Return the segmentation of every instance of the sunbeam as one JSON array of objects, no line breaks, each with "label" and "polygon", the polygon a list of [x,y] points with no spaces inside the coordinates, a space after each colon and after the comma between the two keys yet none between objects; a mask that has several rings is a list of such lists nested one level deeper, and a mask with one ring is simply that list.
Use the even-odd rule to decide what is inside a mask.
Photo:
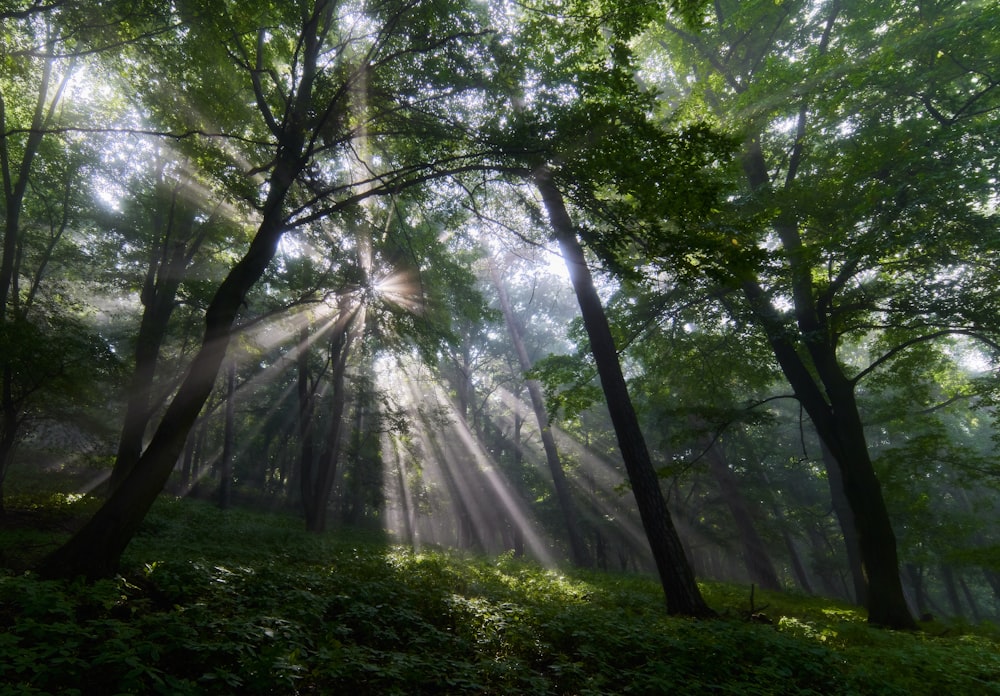
[{"label": "sunbeam", "polygon": [[[398,468],[394,475],[387,477],[387,500],[406,505],[404,510],[394,510],[387,516],[394,526],[388,529],[399,537],[408,524],[411,536],[432,543],[463,547],[470,546],[486,553],[495,554],[519,545],[518,538],[532,557],[549,567],[557,565],[552,552],[553,540],[543,537],[539,523],[478,441],[440,385],[428,375],[417,374],[422,368],[400,363],[397,370],[379,372],[383,387],[410,416],[411,435],[417,450],[406,452],[419,470],[419,476]],[[396,446],[396,465],[408,466],[402,449]],[[422,490],[414,491],[416,478]],[[422,496],[429,505],[417,504]]]},{"label": "sunbeam", "polygon": [[[648,542],[630,495],[621,491],[626,479],[621,469],[589,449],[552,422],[550,426],[558,446],[566,460],[575,463],[565,471],[569,481],[592,521],[596,519],[605,522],[599,526],[604,533],[615,535],[619,556],[629,549],[638,557],[631,559],[639,568],[649,565],[650,555]],[[501,386],[494,395],[508,408],[507,414],[499,417],[511,429],[515,413],[522,419],[522,429],[538,434],[532,406]],[[525,450],[526,458],[542,470],[542,456],[538,451]],[[625,561],[620,559],[618,563],[624,567]]]}]

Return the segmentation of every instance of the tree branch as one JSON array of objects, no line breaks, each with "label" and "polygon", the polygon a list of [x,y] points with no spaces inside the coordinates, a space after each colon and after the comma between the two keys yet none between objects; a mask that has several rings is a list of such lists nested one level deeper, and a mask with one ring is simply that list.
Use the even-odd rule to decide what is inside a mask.
[{"label": "tree branch", "polygon": [[878,368],[891,360],[897,355],[909,348],[920,343],[931,341],[947,336],[956,335],[962,335],[971,337],[985,344],[995,351],[1000,352],[1000,343],[991,339],[980,332],[969,329],[955,328],[948,328],[911,338],[893,347],[874,361],[866,368],[857,374],[850,382],[855,385]]}]

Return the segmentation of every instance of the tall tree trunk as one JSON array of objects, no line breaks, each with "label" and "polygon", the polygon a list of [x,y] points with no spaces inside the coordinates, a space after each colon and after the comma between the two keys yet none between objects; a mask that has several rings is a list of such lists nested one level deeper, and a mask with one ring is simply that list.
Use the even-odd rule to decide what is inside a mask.
[{"label": "tall tree trunk", "polygon": [[235,400],[236,366],[235,360],[230,359],[227,369],[226,380],[226,401],[224,413],[224,424],[223,447],[219,469],[220,477],[218,492],[218,506],[224,510],[230,507],[232,500],[232,489],[233,467],[235,435]]},{"label": "tall tree trunk", "polygon": [[153,503],[164,487],[182,451],[189,432],[211,392],[227,350],[234,322],[247,294],[262,275],[274,256],[285,228],[285,199],[293,183],[306,164],[304,155],[305,137],[301,122],[305,116],[318,47],[315,36],[316,26],[310,24],[313,35],[306,42],[310,53],[302,80],[304,92],[295,103],[303,112],[292,114],[279,145],[258,230],[247,251],[221,283],[206,311],[204,334],[200,348],[192,360],[186,375],[166,410],[148,446],[134,468],[84,526],[65,543],[42,560],[38,570],[45,577],[67,577],[82,575],[91,578],[109,577],[117,572],[121,556]]},{"label": "tall tree trunk", "polygon": [[192,484],[192,477],[194,469],[195,446],[197,440],[194,428],[188,435],[183,454],[182,467],[180,486],[180,490],[186,493],[190,488]]},{"label": "tall tree trunk", "polygon": [[630,398],[609,324],[561,193],[552,181],[548,170],[541,170],[534,178],[550,220],[555,238],[561,249],[577,298],[628,475],[665,595],[668,613],[700,617],[715,615],[703,600],[669,512]]},{"label": "tall tree trunk", "polygon": [[135,344],[135,360],[115,462],[108,485],[109,492],[117,487],[133,468],[141,455],[144,437],[151,415],[153,386],[161,349],[176,302],[176,295],[192,252],[187,243],[193,235],[194,214],[181,208],[176,187],[171,197],[170,208],[166,221],[158,210],[152,224],[163,241],[150,263],[140,298],[144,308]]},{"label": "tall tree trunk", "polygon": [[[800,308],[799,332],[810,356],[813,370],[808,367],[790,339],[788,329],[764,291],[753,277],[745,277],[742,288],[748,302],[764,329],[778,363],[821,438],[840,467],[845,496],[850,506],[858,536],[858,545],[868,586],[868,610],[870,623],[896,629],[914,629],[916,625],[907,605],[901,583],[895,537],[880,485],[874,471],[854,393],[854,385],[844,374],[837,360],[835,345],[823,340],[828,333],[809,309],[811,288],[798,288],[795,301]],[[800,254],[789,241],[789,254]]]},{"label": "tall tree trunk", "polygon": [[975,596],[962,576],[958,576],[957,581],[969,606],[972,621],[978,624],[981,620],[981,616]]},{"label": "tall tree trunk", "polygon": [[987,568],[983,568],[982,571],[984,578],[992,590],[996,600],[1000,601],[1000,573]]},{"label": "tall tree trunk", "polygon": [[358,307],[351,307],[346,300],[340,306],[341,315],[331,333],[330,360],[333,367],[330,380],[331,394],[331,404],[325,444],[308,478],[303,477],[302,484],[303,503],[306,509],[307,530],[314,532],[325,532],[328,505],[336,475],[337,467],[342,449],[342,424],[346,403],[346,368],[351,346],[354,339],[352,328],[358,313]]},{"label": "tall tree trunk", "polygon": [[13,401],[8,397],[9,383],[7,374],[10,369],[5,365],[2,370],[3,374],[2,379],[2,406],[0,406],[0,444],[0,517],[4,516],[6,511],[5,504],[5,482],[9,467],[12,462],[17,441],[19,421],[17,409],[13,406]]},{"label": "tall tree trunk", "polygon": [[838,587],[836,567],[830,562],[823,560],[833,553],[833,547],[828,536],[818,523],[806,525],[808,535],[813,551],[814,562],[813,569],[819,580],[822,591],[826,596],[849,599],[849,593],[846,586],[842,581]]},{"label": "tall tree trunk", "polygon": [[769,495],[769,506],[772,514],[778,523],[781,535],[787,550],[794,575],[801,588],[808,594],[812,594],[813,590],[808,575],[802,562],[801,555],[796,547],[794,539],[789,531],[789,526],[783,511],[777,499],[774,495],[774,489],[765,471],[760,471],[761,476]]},{"label": "tall tree trunk", "polygon": [[[548,419],[541,388],[537,380],[524,378],[540,433],[544,452],[558,502],[565,526],[573,563],[582,567],[592,567],[591,556],[583,537],[576,508]],[[525,376],[531,371],[532,365],[506,289],[494,264],[490,260],[489,267],[491,279],[497,291],[501,308],[512,344],[515,350],[522,372]]]},{"label": "tall tree trunk", "polygon": [[945,590],[946,597],[948,601],[952,616],[961,618],[964,614],[953,572],[951,566],[946,563],[942,563],[939,567],[940,574]]},{"label": "tall tree trunk", "polygon": [[[5,339],[4,334],[12,330],[12,321],[16,314],[17,297],[18,251],[23,241],[20,221],[34,161],[38,154],[45,132],[59,106],[70,77],[71,70],[62,75],[50,100],[50,92],[55,66],[55,41],[45,41],[46,48],[30,130],[25,138],[19,162],[15,162],[8,138],[9,125],[3,93],[0,89],[0,175],[3,187],[3,238],[0,244],[0,339]],[[23,405],[15,396],[15,371],[10,362],[10,357],[0,350],[0,514],[4,509],[4,483],[20,434],[20,428],[23,422]]]},{"label": "tall tree trunk", "polygon": [[918,613],[922,616],[928,615],[928,603],[922,567],[914,563],[907,563],[904,567],[914,594],[914,600]]},{"label": "tall tree trunk", "polygon": [[782,588],[766,546],[757,531],[756,522],[745,497],[740,490],[739,482],[729,465],[719,443],[707,443],[706,456],[710,473],[716,482],[723,498],[733,518],[741,544],[745,565],[751,581],[764,589],[778,591]]},{"label": "tall tree trunk", "polygon": [[813,592],[808,576],[802,563],[801,557],[796,547],[793,539],[788,531],[787,526],[783,518],[778,521],[781,527],[781,534],[789,555],[790,562],[792,566],[792,570],[801,589],[808,594],[812,594]]},{"label": "tall tree trunk", "polygon": [[859,538],[854,517],[844,491],[843,477],[840,466],[825,443],[821,440],[821,447],[831,498],[832,506],[839,523],[844,539],[846,553],[853,586],[854,600],[859,606],[867,606],[868,586],[860,553]]},{"label": "tall tree trunk", "polygon": [[297,377],[299,456],[298,481],[300,497],[306,520],[306,528],[311,529],[314,524],[314,516],[311,493],[314,485],[315,469],[315,444],[313,415],[315,408],[315,391],[311,384],[309,361],[311,351],[307,328],[301,328],[299,335],[299,352],[297,358]]}]

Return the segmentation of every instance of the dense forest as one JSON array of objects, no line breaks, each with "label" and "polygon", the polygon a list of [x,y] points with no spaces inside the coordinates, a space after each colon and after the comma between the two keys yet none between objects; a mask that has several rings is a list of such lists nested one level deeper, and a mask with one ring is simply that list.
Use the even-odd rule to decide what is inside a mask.
[{"label": "dense forest", "polygon": [[722,614],[703,583],[728,582],[753,590],[821,596],[861,607],[873,628],[913,630],[935,620],[1000,621],[1000,525],[997,403],[1000,398],[1000,5],[994,0],[910,0],[888,3],[818,0],[624,2],[613,0],[174,0],[2,0],[0,4],[0,162],[3,184],[0,266],[0,519],[6,529],[39,529],[61,514],[58,532],[35,546],[6,535],[0,558],[7,582],[106,583],[134,571],[129,545],[156,537],[156,507],[186,496],[226,510],[293,515],[303,530],[334,539],[369,532],[410,551],[452,549],[479,557],[655,577],[664,615],[710,620]]}]

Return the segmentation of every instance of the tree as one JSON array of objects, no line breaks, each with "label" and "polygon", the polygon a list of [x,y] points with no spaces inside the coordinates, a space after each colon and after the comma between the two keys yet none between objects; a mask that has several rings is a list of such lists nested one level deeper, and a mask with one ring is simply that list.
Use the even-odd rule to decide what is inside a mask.
[{"label": "tree", "polygon": [[534,179],[549,217],[554,237],[560,246],[580,305],[581,312],[631,485],[665,593],[668,612],[690,616],[709,616],[713,614],[701,596],[682,545],[669,515],[628,391],[618,358],[617,349],[575,230],[561,194],[548,171],[537,172]]},{"label": "tree", "polygon": [[[695,30],[671,21],[649,37],[667,48],[677,82],[663,85],[663,94],[695,111],[707,109],[742,138],[743,192],[714,223],[696,235],[661,237],[661,255],[696,266],[702,277],[743,297],[738,319],[751,320],[768,339],[775,358],[838,466],[858,533],[858,543],[868,582],[869,621],[900,629],[914,626],[902,593],[894,534],[866,440],[856,394],[858,382],[914,344],[957,332],[986,333],[977,287],[989,274],[965,260],[989,257],[991,248],[978,243],[990,232],[990,166],[982,156],[996,137],[987,126],[999,93],[990,61],[965,51],[970,36],[988,37],[990,22],[979,10],[962,6],[863,8],[832,3],[715,3],[709,20]],[[865,366],[848,365],[839,355],[847,337],[874,334],[896,338]],[[934,288],[934,299],[917,288],[928,283]],[[934,281],[958,273],[959,282]],[[972,149],[957,147],[963,140],[976,143]],[[968,310],[957,309],[964,296]],[[682,85],[690,77],[694,90]]]},{"label": "tree", "polygon": [[[320,0],[279,9],[263,4],[249,6],[232,16],[196,2],[178,3],[187,32],[179,42],[181,51],[199,57],[187,67],[216,88],[234,89],[257,106],[252,134],[248,138],[246,122],[232,129],[230,137],[209,139],[212,146],[243,144],[258,163],[240,176],[266,174],[266,185],[254,192],[244,188],[257,207],[257,229],[248,248],[217,288],[204,316],[204,335],[183,379],[136,466],[80,531],[40,563],[40,572],[50,576],[84,575],[97,578],[115,572],[120,556],[170,475],[198,413],[211,392],[244,299],[268,267],[286,230],[333,216],[371,196],[444,174],[435,159],[449,155],[452,168],[461,160],[436,125],[455,93],[448,75],[425,72],[426,81],[405,82],[400,73],[431,70],[434,58],[466,63],[465,47],[475,42],[477,16],[461,5],[444,2],[382,3],[370,8],[369,22],[355,23],[337,12],[334,2]],[[361,137],[383,140],[383,168],[355,159],[354,142]],[[222,63],[203,62],[198,50],[213,50],[224,45],[236,64],[236,70],[219,75]],[[426,144],[420,154],[401,148],[392,154],[393,133],[418,133]],[[234,178],[232,168],[215,167],[209,158],[206,163],[220,176]],[[421,83],[421,101],[414,101],[413,82]],[[366,103],[360,98],[377,94],[378,101]],[[437,147],[428,139],[438,136]]]},{"label": "tree", "polygon": [[[4,70],[0,76],[0,176],[2,184],[3,237],[0,246],[0,486],[0,511],[2,507],[2,485],[15,448],[32,416],[33,405],[63,378],[71,354],[68,343],[77,342],[85,332],[83,303],[64,287],[49,289],[51,279],[65,272],[65,280],[93,282],[79,256],[71,263],[72,255],[82,254],[84,231],[97,216],[86,194],[90,192],[89,178],[97,167],[105,141],[100,137],[66,136],[88,118],[106,111],[107,105],[80,93],[77,77],[95,64],[92,57],[106,51],[112,39],[119,45],[133,41],[156,22],[156,12],[140,17],[149,7],[112,2],[104,4],[104,16],[96,17],[86,8],[48,4],[15,5],[3,13]],[[60,325],[69,341],[56,354],[28,341],[46,341],[48,348],[57,349],[47,329]],[[101,351],[101,339],[91,333],[91,358]]]},{"label": "tree", "polygon": [[307,394],[307,364],[308,354],[304,349],[299,358],[300,427],[302,444],[300,483],[307,529],[316,532],[324,532],[326,525],[327,507],[333,486],[342,449],[343,418],[348,399],[346,392],[346,370],[352,347],[360,340],[360,334],[364,329],[364,319],[356,297],[344,292],[339,301],[337,319],[329,333],[330,403],[325,442],[318,456],[314,453],[313,430],[316,424],[313,418],[314,408],[314,395]]},{"label": "tree", "polygon": [[[197,256],[207,257],[202,246],[212,237],[230,230],[219,210],[225,206],[203,200],[198,183],[185,171],[182,163],[169,162],[161,151],[153,168],[150,193],[136,192],[136,198],[117,222],[116,227],[137,229],[119,229],[110,242],[128,246],[138,236],[141,251],[148,255],[139,285],[139,300],[143,308],[139,326],[134,338],[134,363],[115,461],[108,487],[112,491],[132,470],[141,455],[148,423],[165,395],[155,394],[157,369],[180,295],[190,303],[196,301],[190,289],[184,294],[184,282]],[[128,270],[123,264],[114,270],[118,278],[127,277]],[[173,385],[169,383],[159,390],[168,394]]]}]

